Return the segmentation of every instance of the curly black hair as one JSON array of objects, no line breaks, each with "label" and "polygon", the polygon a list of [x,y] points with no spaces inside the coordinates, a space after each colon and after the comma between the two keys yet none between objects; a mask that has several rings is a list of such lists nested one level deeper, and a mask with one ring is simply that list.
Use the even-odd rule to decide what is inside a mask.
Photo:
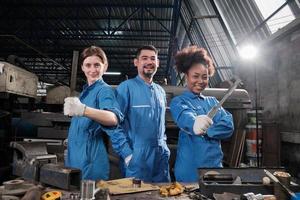
[{"label": "curly black hair", "polygon": [[212,60],[207,53],[207,52],[204,48],[200,48],[196,46],[190,46],[185,48],[178,52],[175,56],[175,60],[176,68],[179,73],[187,73],[191,67],[195,64],[202,64],[208,69],[208,73],[210,77],[214,75],[215,70],[214,65]]}]

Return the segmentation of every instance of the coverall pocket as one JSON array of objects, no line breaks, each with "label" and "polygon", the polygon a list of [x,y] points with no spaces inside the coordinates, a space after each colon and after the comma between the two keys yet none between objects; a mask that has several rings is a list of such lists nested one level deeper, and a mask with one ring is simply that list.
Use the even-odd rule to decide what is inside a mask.
[{"label": "coverall pocket", "polygon": [[149,120],[152,120],[153,116],[153,112],[150,106],[151,105],[135,105],[133,106],[132,107],[132,114],[134,121],[133,121],[135,125],[133,126],[137,127],[142,125]]},{"label": "coverall pocket", "polygon": [[130,169],[134,166],[136,155],[135,151],[133,151],[132,157],[126,168],[129,169]]},{"label": "coverall pocket", "polygon": [[206,114],[206,112],[202,106],[197,106],[195,109],[195,110],[197,114],[197,115],[201,115]]},{"label": "coverall pocket", "polygon": [[129,163],[126,169],[126,177],[139,177],[140,165],[141,163],[145,163],[144,162],[141,158],[144,156],[140,155],[144,153],[140,150],[136,150],[136,148],[133,152],[133,154],[132,158]]}]

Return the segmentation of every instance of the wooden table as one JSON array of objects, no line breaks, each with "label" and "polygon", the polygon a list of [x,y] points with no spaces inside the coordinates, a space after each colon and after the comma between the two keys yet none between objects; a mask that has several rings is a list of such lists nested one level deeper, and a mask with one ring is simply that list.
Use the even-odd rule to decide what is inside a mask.
[{"label": "wooden table", "polygon": [[[171,200],[187,200],[191,199],[188,192],[184,192],[181,194],[176,196],[166,197],[162,197],[160,194],[159,190],[155,190],[153,191],[141,192],[128,194],[112,195],[110,195],[110,199],[113,200],[166,200],[164,199]],[[184,186],[188,188],[188,190],[194,190],[198,188],[200,188],[199,187],[198,183],[191,183],[185,184],[187,183],[180,183]],[[168,185],[172,183],[156,183],[152,185],[155,185],[160,186],[164,185]]]}]

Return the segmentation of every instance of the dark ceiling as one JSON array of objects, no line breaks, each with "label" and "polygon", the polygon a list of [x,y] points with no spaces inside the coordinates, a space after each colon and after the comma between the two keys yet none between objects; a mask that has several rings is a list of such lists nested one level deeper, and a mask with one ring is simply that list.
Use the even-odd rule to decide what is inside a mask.
[{"label": "dark ceiling", "polygon": [[[81,52],[83,48],[93,45],[101,46],[107,54],[109,61],[109,67],[108,71],[121,72],[121,76],[113,76],[105,75],[104,79],[110,84],[117,84],[126,78],[126,76],[130,78],[135,76],[137,72],[132,63],[137,47],[147,44],[152,44],[159,49],[160,68],[155,78],[158,81],[162,81],[168,74],[168,64],[172,53],[168,50],[171,48],[176,29],[180,4],[180,0],[149,0],[145,1],[133,0],[99,0],[90,1],[32,0],[24,1],[8,0],[2,0],[0,8],[0,42],[1,46],[0,51],[0,58],[17,64],[38,75],[41,81],[58,84],[69,85],[71,71],[73,52],[75,50]],[[83,74],[78,69],[78,87],[80,88],[84,82]]]}]

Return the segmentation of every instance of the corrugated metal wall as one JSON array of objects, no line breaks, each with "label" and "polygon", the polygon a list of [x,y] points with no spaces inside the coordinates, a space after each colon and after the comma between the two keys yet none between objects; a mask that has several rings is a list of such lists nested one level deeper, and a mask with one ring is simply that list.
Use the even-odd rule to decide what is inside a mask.
[{"label": "corrugated metal wall", "polygon": [[[254,0],[201,0],[183,0],[182,2],[179,25],[177,31],[178,45],[178,49],[181,49],[191,44],[197,45],[206,48],[210,53],[216,65],[217,73],[211,80],[210,86],[214,87],[217,86],[219,82],[233,78],[235,66],[236,61],[238,58],[237,47],[246,43],[261,41],[270,36],[271,33],[266,24],[252,34],[251,33],[254,29],[264,21],[262,16],[256,5]],[[177,85],[184,85],[184,81],[180,77],[182,76],[177,76]]]},{"label": "corrugated metal wall", "polygon": [[270,36],[271,33],[269,29],[266,24],[262,26],[259,30],[254,33],[249,37],[249,33],[253,31],[256,27],[264,21],[264,19],[257,7],[254,0],[223,0],[221,1],[215,1],[218,8],[223,18],[226,22],[227,27],[229,30],[233,39],[237,45],[241,44],[245,42],[253,40],[254,41],[260,41]]}]

